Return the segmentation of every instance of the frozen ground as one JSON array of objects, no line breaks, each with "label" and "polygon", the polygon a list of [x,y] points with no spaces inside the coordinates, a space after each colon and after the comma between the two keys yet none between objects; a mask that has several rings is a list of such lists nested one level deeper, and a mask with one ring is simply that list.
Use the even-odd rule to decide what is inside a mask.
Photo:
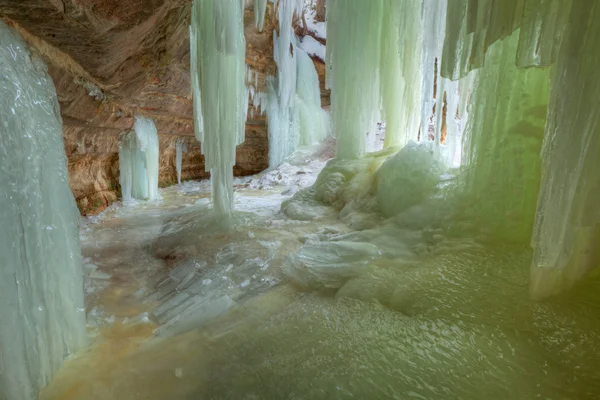
[{"label": "frozen ground", "polygon": [[[433,166],[421,173],[411,157],[421,157],[419,148],[406,155],[381,152],[356,162],[330,162],[320,177],[316,177],[332,154],[332,144],[298,153],[279,169],[236,180],[236,211],[232,222],[215,219],[208,204],[209,186],[206,182],[190,182],[161,190],[162,202],[114,206],[102,215],[81,221],[81,234],[87,272],[86,305],[89,332],[95,342],[88,351],[71,360],[42,394],[41,399],[177,399],[520,399],[594,399],[600,392],[596,355],[600,342],[600,299],[593,279],[569,295],[540,304],[530,301],[526,291],[531,250],[452,234],[452,229],[430,229],[422,215],[438,215],[441,199],[427,199]],[[387,218],[376,211],[378,198],[404,187],[422,197],[394,196],[408,204],[416,199],[421,202],[399,217]],[[316,193],[323,197],[309,218],[296,219],[281,211],[281,204],[313,205]],[[382,165],[397,167],[407,162],[405,176],[417,176],[398,187]],[[379,191],[367,190],[371,181],[388,180]]]}]

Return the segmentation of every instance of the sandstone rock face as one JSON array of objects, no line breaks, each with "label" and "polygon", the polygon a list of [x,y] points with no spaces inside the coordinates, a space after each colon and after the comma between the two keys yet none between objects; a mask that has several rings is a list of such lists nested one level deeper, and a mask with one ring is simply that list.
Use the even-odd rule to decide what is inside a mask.
[{"label": "sandstone rock face", "polygon": [[[204,170],[204,158],[200,153],[200,146],[194,137],[190,76],[189,35],[191,0],[0,0],[0,18],[20,32],[32,49],[45,59],[56,87],[63,119],[65,148],[69,164],[70,184],[81,212],[87,214],[98,212],[120,197],[118,151],[119,139],[131,130],[136,114],[154,118],[160,138],[160,186],[176,183],[175,160],[175,142],[179,137],[187,141],[189,151],[183,157],[182,179],[196,179],[210,176]],[[273,44],[272,33],[277,25],[276,12],[270,2],[262,34],[255,29],[252,2],[246,0],[245,31],[247,45],[246,62],[258,74],[259,90],[266,89],[266,76],[276,74],[272,48]],[[268,137],[265,117],[255,116],[247,123],[245,144],[238,146],[235,175],[246,175],[260,172],[268,166]],[[325,66],[316,59],[317,69],[324,83]],[[328,104],[328,94],[324,94],[324,105]]]}]

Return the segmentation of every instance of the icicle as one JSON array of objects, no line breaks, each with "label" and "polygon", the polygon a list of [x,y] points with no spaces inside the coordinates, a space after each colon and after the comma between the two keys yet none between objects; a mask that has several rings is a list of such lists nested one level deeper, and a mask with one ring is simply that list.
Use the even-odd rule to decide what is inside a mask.
[{"label": "icicle", "polygon": [[[142,170],[142,163],[147,182],[145,188],[141,189],[140,194],[146,192],[145,196],[136,198],[146,198],[149,200],[157,200],[160,196],[158,190],[159,162],[159,146],[157,130],[152,119],[138,116],[134,124],[134,130],[136,135],[137,143],[136,168]],[[140,173],[139,177],[141,180],[144,173]],[[145,186],[140,181],[140,188]]]},{"label": "icicle", "polygon": [[0,205],[0,342],[0,398],[10,400],[33,400],[38,398],[38,391],[49,383],[62,364],[64,359],[85,346],[87,339],[83,293],[81,248],[79,243],[78,212],[70,188],[63,138],[63,129],[55,87],[43,61],[29,53],[23,40],[0,20]]},{"label": "icicle", "polygon": [[478,70],[469,107],[469,120],[466,131],[466,153],[463,158],[468,166],[468,190],[473,203],[466,205],[480,223],[490,234],[507,240],[525,242],[529,239],[531,234],[539,185],[540,163],[539,154],[542,142],[545,111],[548,97],[548,71],[536,69],[518,69],[514,63],[519,33],[517,30],[512,36],[489,47],[485,66]]},{"label": "icicle", "polygon": [[346,0],[329,0],[327,6],[328,20],[327,73],[328,87],[332,88],[331,99],[333,131],[337,141],[336,157],[341,158],[360,158],[366,151],[367,135],[374,135],[380,106],[379,70],[380,64],[380,43],[383,2],[378,0],[356,2],[349,7]]},{"label": "icicle", "polygon": [[266,10],[267,2],[267,0],[254,0],[254,7],[255,23],[257,28],[261,33],[263,30],[264,22]]},{"label": "icicle", "polygon": [[233,175],[232,170],[235,163],[236,146],[244,141],[248,106],[248,92],[245,85],[245,42],[243,28],[243,11],[238,0],[195,0],[193,4],[191,34],[192,80],[195,103],[195,113],[196,135],[202,142],[202,152],[205,156],[205,168],[211,172],[213,206],[219,215],[230,216],[233,205]]},{"label": "icicle", "polygon": [[[531,291],[534,297],[547,296],[568,288],[585,274],[598,261],[598,253],[600,214],[597,209],[600,202],[600,124],[598,111],[600,104],[600,76],[597,71],[600,60],[600,3],[594,2],[574,1],[570,19],[571,23],[567,30],[559,52],[557,64],[552,68],[551,89],[543,151],[543,173],[532,245],[535,250],[532,268]],[[569,14],[569,10],[560,8],[559,12]]]}]

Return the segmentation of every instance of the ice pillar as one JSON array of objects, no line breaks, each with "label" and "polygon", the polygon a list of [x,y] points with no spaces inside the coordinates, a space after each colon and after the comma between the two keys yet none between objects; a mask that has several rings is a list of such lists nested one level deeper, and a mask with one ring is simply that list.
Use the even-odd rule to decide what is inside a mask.
[{"label": "ice pillar", "polygon": [[327,84],[331,90],[332,126],[337,142],[336,157],[341,158],[356,158],[364,155],[368,138],[375,133],[375,128],[380,109],[380,92],[379,81],[381,25],[383,10],[383,0],[356,1],[350,2],[346,0],[329,0],[327,4],[328,21],[327,68]]},{"label": "ice pillar", "polygon": [[177,178],[178,184],[181,184],[181,176],[182,170],[183,154],[185,152],[187,152],[187,148],[186,144],[183,140],[179,139],[176,143],[176,162]]},{"label": "ice pillar", "polygon": [[212,198],[215,211],[219,214],[227,216],[231,214],[233,206],[233,167],[235,163],[236,146],[245,140],[245,125],[248,108],[248,92],[245,85],[245,41],[243,27],[243,3],[238,0],[195,0],[193,5],[191,30],[191,69],[194,103],[196,136],[202,143],[202,152],[205,156],[205,168],[211,172]]},{"label": "ice pillar", "polygon": [[83,300],[82,263],[79,240],[78,213],[68,182],[68,174],[62,134],[62,125],[55,88],[43,62],[30,54],[21,38],[0,20],[0,144],[0,279],[0,398],[4,400],[35,400],[39,389],[47,385],[66,357],[86,344],[85,314]]}]

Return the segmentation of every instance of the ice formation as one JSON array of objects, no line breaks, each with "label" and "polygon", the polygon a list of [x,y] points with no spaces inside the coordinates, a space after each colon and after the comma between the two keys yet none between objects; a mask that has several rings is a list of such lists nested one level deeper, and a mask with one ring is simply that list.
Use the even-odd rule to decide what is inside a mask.
[{"label": "ice formation", "polygon": [[187,151],[187,147],[186,143],[182,140],[178,140],[176,143],[176,162],[177,178],[178,184],[181,184],[181,177],[182,167],[183,153]]},{"label": "ice formation", "polygon": [[159,150],[158,134],[154,123],[151,119],[138,116],[134,125],[134,130],[123,137],[120,144],[119,149],[120,181],[123,201],[131,201],[132,199],[149,200],[157,200],[160,196],[158,190]]},{"label": "ice formation", "polygon": [[325,138],[329,133],[329,117],[321,107],[319,81],[315,66],[305,50],[299,47],[292,26],[294,13],[300,14],[304,3],[299,0],[281,0],[279,4],[279,35],[274,30],[274,58],[278,66],[277,78],[268,77],[267,111],[269,128],[269,168],[275,168],[280,164],[301,145],[313,144]]},{"label": "ice formation", "polygon": [[245,137],[245,125],[248,108],[248,91],[246,87],[245,42],[243,27],[243,3],[236,0],[195,0],[192,9],[191,40],[191,68],[196,136],[201,143],[202,152],[205,156],[205,167],[211,174],[213,206],[218,215],[230,216],[233,206],[233,188],[232,183],[236,152],[236,146],[242,143]]},{"label": "ice formation", "polygon": [[349,6],[345,0],[329,0],[327,4],[328,25],[327,64],[327,87],[331,89],[332,129],[337,141],[336,157],[341,158],[356,158],[365,155],[368,141],[375,137],[375,127],[380,115],[380,98],[379,75],[381,52],[380,45],[383,10],[382,1],[358,1]]},{"label": "ice formation", "polygon": [[255,22],[257,29],[261,32],[262,32],[264,24],[265,15],[267,4],[267,0],[254,0],[254,6]]},{"label": "ice formation", "polygon": [[3,245],[0,256],[0,398],[4,400],[36,400],[38,390],[47,385],[66,357],[86,344],[85,310],[83,300],[82,263],[78,227],[78,212],[69,186],[61,119],[56,92],[46,66],[40,59],[30,54],[21,38],[0,20],[0,128],[0,197],[2,206],[0,210],[0,241]]},{"label": "ice formation", "polygon": [[[535,250],[532,272],[532,296],[545,296],[570,286],[598,261],[593,244],[599,240],[597,212],[590,205],[598,201],[598,122],[593,109],[597,106],[596,85],[600,84],[593,71],[599,31],[592,22],[600,10],[596,3],[552,0],[508,0],[503,2],[459,0],[388,1],[378,0],[368,2],[332,0],[328,2],[327,85],[331,88],[333,133],[337,137],[337,158],[360,158],[366,153],[380,113],[387,124],[386,146],[403,145],[410,140],[433,141],[433,153],[441,164],[451,168],[461,165],[460,184],[455,192],[466,196],[457,205],[489,235],[523,243],[530,240]],[[283,207],[298,213],[298,204],[291,202]],[[314,193],[318,201],[318,187]]]},{"label": "ice formation", "polygon": [[511,241],[527,242],[531,236],[540,180],[540,153],[544,131],[546,108],[548,101],[548,69],[518,69],[515,63],[519,34],[518,30],[510,37],[492,44],[487,51],[485,67],[473,72],[475,81],[471,101],[471,116],[465,132],[465,151],[462,162],[468,169],[464,174],[466,178],[470,212],[494,234]]},{"label": "ice formation", "polygon": [[[551,294],[569,287],[593,267],[598,267],[600,235],[600,214],[597,209],[600,202],[600,128],[598,111],[600,87],[600,77],[597,71],[597,62],[600,55],[600,27],[597,22],[600,15],[600,3],[574,1],[571,12],[570,23],[563,34],[564,38],[551,74],[551,85],[546,128],[542,153],[542,180],[532,244],[534,249],[532,292],[540,296]],[[546,49],[545,59],[553,53],[552,43],[555,35],[546,35],[546,29],[553,30],[552,26],[543,25],[540,33],[541,49]],[[567,2],[546,2],[553,6],[560,3],[557,13],[569,13]],[[546,14],[538,14],[540,19],[546,18]]]}]

